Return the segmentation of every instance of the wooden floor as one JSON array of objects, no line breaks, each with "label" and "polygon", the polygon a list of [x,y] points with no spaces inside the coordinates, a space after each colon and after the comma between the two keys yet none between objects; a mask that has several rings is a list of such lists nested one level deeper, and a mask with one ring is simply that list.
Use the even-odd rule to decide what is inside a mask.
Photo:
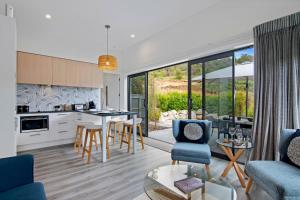
[{"label": "wooden floor", "polygon": [[[119,149],[119,145],[111,146],[111,159],[105,163],[101,163],[101,150],[93,154],[90,165],[81,160],[81,155],[75,152],[72,145],[66,145],[31,151],[21,153],[24,154],[29,153],[34,155],[35,159],[35,180],[44,183],[48,200],[64,200],[68,199],[85,200],[130,200],[134,199],[143,193],[143,180],[147,172],[153,168],[171,163],[170,153],[146,145],[144,152],[139,147],[137,154],[127,154],[127,148]],[[258,199],[245,196],[243,188],[239,187],[238,181],[233,171],[229,173],[229,181],[236,185],[238,195],[238,199]],[[227,162],[219,159],[213,159],[212,165],[212,173],[217,176],[222,172]]]}]

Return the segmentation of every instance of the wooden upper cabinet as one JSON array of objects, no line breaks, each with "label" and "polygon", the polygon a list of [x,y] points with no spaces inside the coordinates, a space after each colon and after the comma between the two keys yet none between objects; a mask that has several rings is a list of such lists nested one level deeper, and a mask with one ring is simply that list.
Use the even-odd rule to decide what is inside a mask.
[{"label": "wooden upper cabinet", "polygon": [[65,59],[55,58],[53,58],[52,61],[53,75],[52,80],[52,84],[55,85],[63,85],[67,86],[67,82],[66,77],[68,72],[67,69],[67,63]]},{"label": "wooden upper cabinet", "polygon": [[36,84],[51,85],[52,83],[52,59],[51,57],[32,54],[28,53],[18,52],[17,55],[17,83],[32,84]]},{"label": "wooden upper cabinet", "polygon": [[101,71],[99,70],[97,65],[95,64],[90,64],[92,68],[93,73],[92,74],[92,83],[95,88],[103,88],[103,71]]},{"label": "wooden upper cabinet", "polygon": [[27,53],[18,52],[18,69],[17,73],[18,79],[18,83],[26,83],[35,84],[52,85],[63,86],[78,87],[101,88],[103,87],[103,72],[98,69],[96,64],[94,64],[59,58],[43,56]]}]

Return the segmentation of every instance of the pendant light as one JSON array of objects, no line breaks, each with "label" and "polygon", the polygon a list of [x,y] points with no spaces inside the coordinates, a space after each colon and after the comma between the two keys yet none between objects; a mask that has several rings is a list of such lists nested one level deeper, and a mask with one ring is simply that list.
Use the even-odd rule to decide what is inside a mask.
[{"label": "pendant light", "polygon": [[118,65],[116,57],[112,55],[109,55],[108,50],[108,32],[110,28],[110,25],[105,25],[105,27],[107,31],[107,50],[106,55],[103,55],[99,56],[98,61],[98,67],[100,70],[104,70],[113,71],[117,70]]}]

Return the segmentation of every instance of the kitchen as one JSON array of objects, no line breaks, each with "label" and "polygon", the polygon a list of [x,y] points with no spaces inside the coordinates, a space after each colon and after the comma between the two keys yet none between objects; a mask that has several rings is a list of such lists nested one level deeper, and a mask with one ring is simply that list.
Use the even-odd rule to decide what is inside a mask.
[{"label": "kitchen", "polygon": [[[121,104],[120,76],[116,59],[110,60],[108,53],[108,30],[110,26],[106,24],[107,39],[106,53],[99,57],[98,63],[94,62],[98,55],[92,59],[83,59],[59,55],[50,55],[46,53],[21,49],[18,40],[20,28],[14,15],[14,7],[5,3],[5,15],[0,15],[1,29],[1,45],[0,49],[1,57],[0,68],[2,91],[1,105],[6,105],[0,116],[2,123],[0,149],[0,157],[14,156],[20,152],[67,144],[74,144],[76,137],[80,135],[80,147],[86,147],[90,149],[92,145],[85,140],[95,142],[95,148],[103,141],[107,141],[111,138],[116,139],[116,130],[114,136],[108,135],[117,127],[111,127],[117,120],[124,122],[129,118],[133,119],[127,123],[132,126],[131,133],[133,137],[133,152],[136,153],[136,113],[127,111],[126,105]],[[102,162],[107,160],[106,150],[110,144],[103,142],[102,143]],[[98,137],[92,135],[92,131],[102,130]],[[108,71],[109,61],[114,68]],[[45,16],[45,20],[51,20],[51,16]],[[79,132],[78,128],[82,126],[86,127]],[[121,134],[120,128],[118,134],[119,138]],[[88,156],[92,153],[89,149]],[[87,127],[95,127],[90,129]]]},{"label": "kitchen", "polygon": [[[104,84],[103,71],[99,70],[95,64],[53,57],[21,52],[17,52],[17,76],[16,105],[15,130],[16,134],[17,152],[58,145],[74,143],[77,124],[87,122],[102,125],[104,116],[100,117],[94,114],[96,112],[110,112],[117,111],[117,107],[113,108],[108,106],[108,97],[104,99],[106,102],[105,107],[106,111],[102,110],[101,99],[101,92]],[[105,94],[107,97],[109,85],[105,85]],[[112,119],[108,115],[106,121]],[[104,133],[106,127],[102,127]],[[101,138],[97,138],[99,144]]]}]

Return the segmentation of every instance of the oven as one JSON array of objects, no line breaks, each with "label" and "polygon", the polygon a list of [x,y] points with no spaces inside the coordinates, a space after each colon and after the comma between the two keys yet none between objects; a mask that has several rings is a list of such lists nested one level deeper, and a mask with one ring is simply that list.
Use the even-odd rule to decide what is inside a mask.
[{"label": "oven", "polygon": [[39,115],[35,116],[24,116],[20,117],[20,133],[36,132],[41,131],[48,131],[49,129],[49,116],[47,115]]}]

